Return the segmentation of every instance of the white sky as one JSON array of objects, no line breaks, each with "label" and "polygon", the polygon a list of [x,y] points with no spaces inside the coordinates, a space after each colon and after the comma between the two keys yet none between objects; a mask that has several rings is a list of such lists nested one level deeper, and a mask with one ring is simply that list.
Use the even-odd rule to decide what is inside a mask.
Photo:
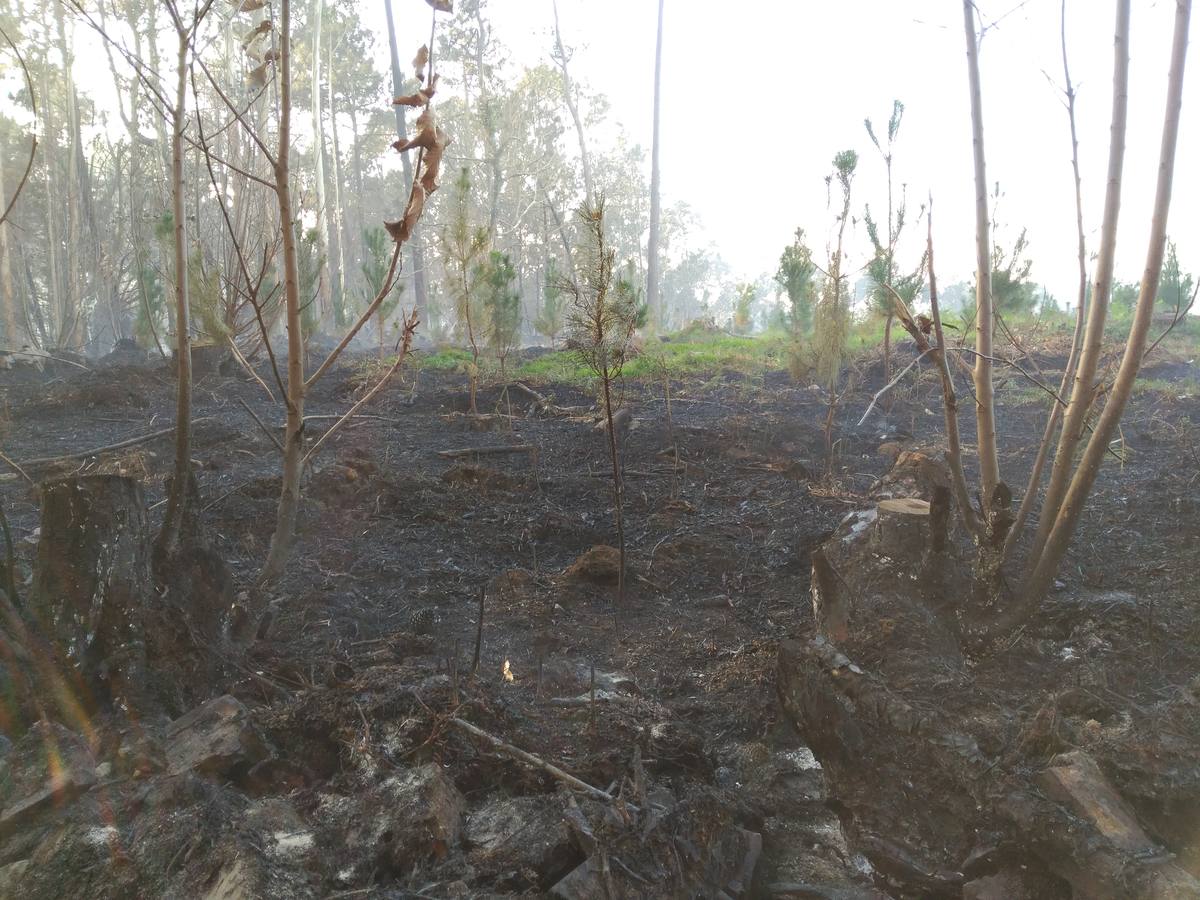
[{"label": "white sky", "polygon": [[[911,213],[933,191],[939,279],[943,284],[969,277],[974,268],[973,183],[969,110],[961,5],[953,0],[767,0],[733,3],[711,0],[665,0],[662,157],[664,203],[686,200],[733,269],[745,278],[772,271],[797,224],[806,227],[815,249],[822,249],[831,229],[823,180],[837,151],[853,147],[861,154],[853,209],[886,207],[883,166],[865,134],[863,119],[869,115],[882,132],[895,97],[907,105],[895,161],[897,180],[908,183]],[[1021,226],[1028,226],[1033,275],[1064,303],[1076,294],[1075,229],[1067,119],[1057,86],[1061,80],[1059,0],[979,0],[984,17],[998,23],[984,37],[981,57],[989,181],[999,180],[1006,195],[999,212],[1000,241],[1010,246]],[[656,3],[651,0],[559,0],[565,42],[576,47],[573,75],[605,93],[631,138],[650,146]],[[1174,0],[1133,0],[1130,108],[1117,277],[1134,282],[1140,277],[1153,195],[1174,8]],[[1096,243],[1103,196],[1111,99],[1113,2],[1067,0],[1068,40],[1077,104],[1089,254]],[[1190,59],[1170,227],[1185,267],[1200,268],[1200,168],[1194,164],[1200,144],[1200,58]],[[547,59],[552,18],[550,0],[489,0],[489,18],[518,66]],[[402,50],[428,26],[428,8],[415,0],[394,0]],[[362,15],[387,47],[380,0],[362,0]],[[856,263],[866,262],[865,234],[859,226]]]}]

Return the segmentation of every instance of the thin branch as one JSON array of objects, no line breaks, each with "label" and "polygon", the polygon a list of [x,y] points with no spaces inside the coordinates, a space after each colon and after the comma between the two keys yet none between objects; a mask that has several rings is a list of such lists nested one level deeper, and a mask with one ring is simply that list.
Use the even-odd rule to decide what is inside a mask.
[{"label": "thin branch", "polygon": [[[44,457],[22,460],[19,465],[30,468],[50,465],[82,459],[138,445],[174,433],[175,425],[167,428],[136,437],[110,444],[82,451],[51,457]],[[204,417],[192,420],[192,426],[205,422],[212,421],[212,417]]]},{"label": "thin branch", "polygon": [[242,399],[238,397],[238,402],[251,417],[264,433],[272,441],[282,455],[284,449],[282,444],[271,430],[266,425]]},{"label": "thin branch", "polygon": [[[6,221],[28,181],[34,164],[38,143],[36,135],[31,137],[31,144],[29,156],[24,172],[0,217],[0,226]],[[36,100],[32,79],[22,55],[15,44],[0,27],[0,34],[12,49],[24,74],[29,92],[32,113],[36,120],[37,113]]]},{"label": "thin branch", "polygon": [[416,309],[405,320],[402,340],[396,361],[381,377],[378,382],[321,436],[306,453],[302,464],[307,465],[325,442],[340,430],[345,423],[349,420],[382,389],[395,373],[400,370],[408,354],[418,321]]},{"label": "thin branch", "polygon": [[[382,287],[374,299],[353,327],[345,334],[340,342],[330,353],[324,361],[305,382],[305,389],[310,388],[336,361],[346,347],[375,313],[395,285],[401,258],[402,243],[396,241],[393,253]],[[414,186],[418,183],[414,176]]]},{"label": "thin branch", "polygon": [[880,398],[888,391],[897,385],[909,371],[928,355],[934,352],[938,348],[930,347],[916,357],[906,366],[885,386],[875,393],[869,405],[856,425],[862,426]]}]

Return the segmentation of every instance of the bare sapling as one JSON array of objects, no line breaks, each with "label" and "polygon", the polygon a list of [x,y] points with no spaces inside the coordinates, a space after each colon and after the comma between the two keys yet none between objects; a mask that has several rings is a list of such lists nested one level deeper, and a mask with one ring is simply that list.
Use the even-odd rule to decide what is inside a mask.
[{"label": "bare sapling", "polygon": [[629,355],[638,317],[638,299],[626,280],[614,279],[615,250],[608,246],[604,223],[604,205],[602,197],[593,204],[583,204],[578,213],[585,240],[576,255],[575,278],[564,277],[561,286],[568,301],[565,315],[567,344],[597,379],[611,465],[615,524],[618,542],[618,603],[624,603],[626,587],[626,546],[623,513],[623,484],[615,412],[614,388],[620,381],[624,364]]},{"label": "bare sapling", "polygon": [[962,0],[967,50],[975,181],[976,241],[976,355],[974,371],[978,453],[982,493],[981,500],[986,514],[992,494],[999,480],[992,370],[993,348],[993,312],[991,290],[992,257],[983,122],[981,78],[979,67],[979,49],[975,29],[975,3],[971,0]]},{"label": "bare sapling", "polygon": [[1075,310],[1076,314],[1071,346],[1060,382],[1057,397],[1051,398],[1049,414],[1024,494],[1004,546],[1002,563],[1009,561],[1022,535],[1040,489],[1042,478],[1057,429],[1062,420],[1064,406],[1061,398],[1066,397],[1073,380],[1081,349],[1088,297],[1088,283],[1087,262],[1076,117],[1076,95],[1070,72],[1066,35],[1066,0],[1062,0],[1060,20],[1060,36],[1064,81],[1064,96],[1069,125],[1072,153],[1072,168],[1076,214],[1078,282]]},{"label": "bare sapling", "polygon": [[[415,313],[406,318],[397,361],[347,414],[335,421],[313,448],[306,453],[304,403],[308,391],[335,363],[360,330],[369,323],[396,286],[402,247],[408,242],[422,214],[428,197],[437,189],[442,156],[450,138],[436,123],[431,104],[438,80],[428,46],[421,47],[413,62],[420,88],[414,94],[395,98],[394,103],[421,109],[413,135],[392,145],[399,152],[418,151],[416,170],[401,219],[383,224],[395,244],[385,276],[373,300],[311,375],[305,373],[303,312],[305,299],[301,296],[290,157],[293,104],[292,95],[291,0],[281,0],[276,29],[265,19],[256,33],[277,34],[277,46],[259,55],[262,80],[273,63],[278,71],[277,147],[272,151],[242,108],[225,93],[207,68],[203,70],[210,84],[270,167],[270,178],[253,177],[272,191],[278,206],[284,288],[284,321],[288,344],[287,377],[283,395],[286,414],[281,485],[276,526],[258,583],[267,584],[281,575],[292,550],[299,507],[302,472],[314,453],[345,425],[351,415],[379,391],[404,363],[416,324]],[[441,3],[433,10],[434,26]],[[214,155],[206,145],[205,156]]]},{"label": "bare sapling", "polygon": [[[1037,608],[1052,582],[1064,556],[1109,444],[1117,430],[1141,366],[1153,316],[1167,240],[1167,227],[1180,122],[1191,4],[1190,0],[1177,0],[1165,113],[1161,140],[1156,190],[1145,264],[1132,323],[1119,368],[1086,446],[1053,517],[1038,554],[1031,558],[1027,566],[1028,576],[1023,587],[1022,605],[1031,610]],[[1099,315],[1102,334],[1105,309],[1095,299],[1089,314],[1089,336],[1092,330],[1092,319]],[[1128,0],[1120,0],[1118,7],[1128,13]],[[1119,11],[1118,38],[1121,33]]]},{"label": "bare sapling", "polygon": [[174,102],[166,111],[172,128],[171,149],[171,186],[175,295],[175,314],[177,382],[174,467],[163,524],[157,540],[157,550],[161,558],[170,559],[176,556],[185,514],[191,476],[192,393],[191,322],[185,205],[187,189],[184,179],[184,136],[189,121],[186,109],[189,61],[197,31],[213,0],[209,0],[202,7],[198,7],[190,21],[185,21],[174,2],[166,3],[177,37]]},{"label": "bare sapling", "polygon": [[[979,104],[978,49],[971,1],[964,2],[976,157],[978,271],[974,376],[979,424],[980,487],[978,512],[969,505],[957,431],[956,398],[945,351],[956,349],[945,346],[933,272],[932,237],[927,250],[931,277],[932,323],[937,344],[929,344],[929,330],[916,322],[897,291],[890,289],[900,321],[924,355],[932,350],[942,378],[952,484],[955,499],[981,550],[976,563],[976,598],[991,612],[981,623],[981,635],[999,633],[1021,624],[1037,611],[1058,570],[1126,406],[1146,351],[1167,241],[1167,224],[1182,104],[1182,93],[1191,2],[1180,0],[1175,5],[1175,22],[1154,204],[1145,265],[1130,330],[1115,378],[1106,386],[1097,375],[1112,286],[1128,102],[1130,1],[1117,0],[1112,116],[1106,194],[1100,241],[1089,300],[1073,92],[1064,48],[1064,68],[1075,180],[1079,284],[1074,339],[1058,393],[1013,362],[1008,363],[1055,398],[1026,492],[1015,518],[1010,511],[1012,495],[987,457],[996,450],[989,364],[997,361],[991,351],[991,327],[996,320],[988,283],[993,258],[986,251],[990,238]],[[1005,608],[997,608],[1001,587],[1000,566],[1010,558],[1032,506],[1060,417],[1062,422],[1054,465],[1042,507],[1038,531],[1024,565],[1026,575],[1015,599]]]}]

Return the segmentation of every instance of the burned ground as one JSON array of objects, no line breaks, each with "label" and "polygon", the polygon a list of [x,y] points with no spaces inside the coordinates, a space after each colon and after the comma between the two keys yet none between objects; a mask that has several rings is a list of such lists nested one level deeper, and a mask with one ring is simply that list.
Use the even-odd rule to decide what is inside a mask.
[{"label": "burned ground", "polygon": [[[650,896],[665,849],[633,843],[584,800],[575,827],[561,833],[565,800],[554,777],[511,759],[452,724],[460,718],[641,809],[660,809],[673,835],[696,851],[670,884],[730,892],[751,852],[740,834],[763,835],[752,895],[788,896],[787,885],[824,885],[822,896],[961,896],[964,879],[993,874],[970,856],[997,836],[963,835],[960,847],[934,846],[948,824],[922,822],[922,795],[937,788],[936,772],[902,790],[877,792],[913,809],[867,810],[827,792],[818,766],[780,709],[774,682],[780,642],[812,634],[808,557],[868,495],[895,455],[879,445],[936,447],[941,429],[940,388],[929,372],[884,398],[863,426],[854,425],[882,380],[871,367],[840,415],[834,471],[826,472],[823,394],[777,373],[716,372],[672,384],[669,424],[662,384],[627,384],[634,423],[623,438],[630,559],[627,601],[617,606],[603,552],[593,565],[575,565],[591,548],[614,543],[605,445],[586,410],[594,399],[575,385],[537,384],[537,391],[578,416],[541,416],[524,394],[493,385],[479,395],[488,428],[466,416],[465,377],[431,370],[390,388],[321,453],[306,481],[299,540],[287,576],[267,595],[250,587],[273,530],[280,459],[239,400],[271,426],[282,414],[249,379],[211,375],[196,383],[194,459],[206,523],[258,628],[242,659],[220,659],[220,676],[204,689],[237,697],[267,748],[220,771],[167,777],[152,748],[172,745],[163,725],[188,709],[163,709],[145,728],[145,769],[116,767],[69,807],[32,814],[0,849],[0,866],[20,863],[23,896],[74,896],[67,863],[89,871],[88,896],[204,895],[226,885],[255,895],[468,896],[544,893],[565,876],[614,879],[623,894]],[[1109,459],[1045,614],[950,674],[923,701],[987,738],[980,748],[1004,772],[1044,767],[1057,752],[1088,747],[1158,841],[1195,867],[1195,749],[1200,743],[1200,605],[1196,601],[1200,411],[1196,366],[1173,357],[1146,372],[1155,382],[1135,398],[1123,422],[1122,463]],[[17,461],[71,454],[170,426],[174,385],[168,371],[134,367],[85,372],[3,374],[3,452]],[[152,521],[161,514],[170,451],[165,438],[98,457],[31,466],[35,479],[79,472],[122,473],[143,481]],[[1022,477],[1044,423],[1045,401],[1015,377],[999,389],[1002,466]],[[23,574],[28,575],[39,522],[39,495],[17,476],[0,484]],[[334,416],[355,393],[357,364],[344,366],[309,398],[309,415]],[[413,797],[446,816],[417,835],[370,823]],[[1130,736],[1144,728],[1178,735],[1178,753],[1155,778]],[[26,737],[10,751],[0,803],[6,811],[27,792],[15,777],[35,744]],[[85,748],[95,763],[136,758],[134,737],[108,735]],[[496,821],[547,835],[545,852],[518,854]],[[608,874],[582,875],[589,827],[613,864]],[[437,451],[530,444],[537,452],[445,459]],[[195,819],[185,842],[170,826],[180,809]],[[862,771],[863,794],[897,773]],[[483,624],[478,672],[471,672],[482,592]],[[890,660],[866,654],[853,662],[884,673]],[[1189,772],[1176,797],[1163,794],[1164,779]],[[262,835],[297,837],[265,847]],[[1044,871],[1048,891],[1066,890]]]}]

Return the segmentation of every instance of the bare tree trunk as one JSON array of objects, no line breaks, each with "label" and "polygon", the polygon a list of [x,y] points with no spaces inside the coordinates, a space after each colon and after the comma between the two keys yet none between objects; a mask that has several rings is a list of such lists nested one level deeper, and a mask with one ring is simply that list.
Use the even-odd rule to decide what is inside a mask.
[{"label": "bare tree trunk", "polygon": [[313,136],[314,172],[319,260],[318,268],[319,312],[318,321],[327,326],[332,321],[333,311],[329,224],[326,195],[324,157],[325,153],[325,138],[323,132],[320,93],[320,54],[324,7],[324,0],[313,0],[311,87],[311,103]]},{"label": "bare tree trunk", "polygon": [[[424,320],[428,303],[426,277],[423,254],[423,228],[418,224],[413,230],[409,244],[410,258],[416,309],[419,319]],[[405,80],[400,63],[392,9],[391,0],[385,0],[389,38],[393,91],[395,96],[402,95]],[[406,107],[401,104],[394,104],[396,118],[398,138],[402,140],[406,139]],[[408,154],[402,154],[402,162],[406,191],[411,191],[413,174],[412,167]]]},{"label": "bare tree trunk", "polygon": [[[1134,319],[1118,373],[1046,541],[1042,554],[1036,559],[1024,588],[1024,602],[1035,606],[1040,603],[1055,575],[1072,537],[1084,504],[1092,488],[1110,440],[1116,431],[1139,371],[1152,319],[1163,262],[1180,118],[1191,4],[1191,0],[1177,0],[1166,110],[1161,141],[1159,167],[1145,268],[1141,281]],[[1098,305],[1094,303],[1089,318],[1089,330]],[[1128,0],[1122,0],[1119,4],[1128,15]]]},{"label": "bare tree trunk", "polygon": [[303,454],[303,415],[305,392],[302,327],[294,212],[290,188],[291,92],[291,57],[290,42],[291,8],[290,0],[281,0],[279,35],[279,147],[274,166],[275,189],[279,208],[283,255],[288,362],[284,462],[276,527],[264,567],[259,577],[260,583],[270,583],[282,573],[293,544],[299,504]]},{"label": "bare tree trunk", "polygon": [[[4,340],[10,348],[20,348],[23,342],[12,275],[9,231],[7,222],[0,222],[0,308],[4,329]],[[0,208],[7,206],[8,199],[5,188],[3,159],[0,157]]]},{"label": "bare tree trunk", "polygon": [[574,89],[568,71],[569,55],[566,51],[562,41],[556,1],[553,5],[555,24],[556,53],[555,60],[559,67],[562,76],[564,100],[573,121],[580,150],[585,190],[585,201],[590,208],[595,198],[593,176],[582,123],[575,97]]},{"label": "bare tree trunk", "polygon": [[993,339],[993,313],[991,291],[991,246],[984,144],[982,104],[977,40],[975,30],[975,5],[973,0],[963,0],[963,7],[971,101],[976,199],[977,298],[975,382],[978,453],[985,521],[994,490],[999,480],[992,373]]},{"label": "bare tree trunk", "polygon": [[1114,266],[1123,168],[1128,100],[1130,0],[1118,0],[1115,30],[1113,98],[1106,194],[1101,234],[1086,332],[1053,466],[1040,513],[1039,525],[1030,554],[1031,562],[1041,558],[1067,492],[1078,446],[1096,395],[1096,379],[1109,303]]},{"label": "bare tree trunk", "polygon": [[485,147],[489,165],[489,210],[488,233],[494,245],[497,231],[500,195],[503,182],[500,157],[501,153],[495,118],[495,111],[487,84],[484,68],[484,50],[487,42],[485,34],[485,24],[482,17],[482,3],[475,8],[477,31],[477,37],[475,51],[479,89],[478,106],[482,121]]},{"label": "bare tree trunk", "polygon": [[333,192],[333,236],[336,243],[335,300],[335,323],[340,327],[346,324],[345,303],[346,305],[345,236],[344,210],[341,195],[341,181],[342,177],[338,131],[336,97],[334,87],[334,77],[335,73],[332,40],[328,47],[328,70],[327,74],[329,115],[332,147],[332,167],[331,180]]},{"label": "bare tree trunk", "polygon": [[189,297],[188,293],[186,220],[183,205],[184,190],[183,137],[187,122],[186,109],[187,59],[191,34],[177,21],[178,46],[175,103],[170,113],[172,124],[172,174],[171,189],[174,239],[175,299],[177,384],[174,474],[163,524],[158,540],[160,551],[168,560],[177,554],[179,537],[184,514],[191,469],[191,410],[192,386]]},{"label": "bare tree trunk", "polygon": [[661,204],[660,197],[660,142],[661,74],[664,0],[658,0],[658,10],[653,102],[653,125],[650,192],[650,219],[649,223],[646,301],[651,319],[661,327],[665,324],[664,310],[660,309],[660,276],[659,253]]},{"label": "bare tree trunk", "polygon": [[[1086,312],[1088,279],[1087,274],[1086,242],[1083,217],[1081,177],[1075,111],[1076,96],[1070,74],[1066,40],[1066,0],[1061,1],[1061,34],[1062,56],[1072,151],[1072,167],[1075,195],[1077,235],[1077,254],[1079,275],[1076,310],[1076,318],[1071,347],[1059,386],[1059,397],[1064,397],[1072,382],[1080,353]],[[1039,490],[1044,469],[1057,427],[1062,419],[1063,407],[1056,397],[1051,402],[1050,412],[1022,501],[1003,548],[1002,561],[1007,562],[1011,557],[1022,535]]]},{"label": "bare tree trunk", "polygon": [[612,406],[611,389],[611,375],[605,362],[602,377],[605,411],[613,478],[614,498],[614,513],[618,542],[619,565],[618,580],[618,604],[623,605],[625,600],[626,550],[623,515],[623,488],[615,422]]}]

